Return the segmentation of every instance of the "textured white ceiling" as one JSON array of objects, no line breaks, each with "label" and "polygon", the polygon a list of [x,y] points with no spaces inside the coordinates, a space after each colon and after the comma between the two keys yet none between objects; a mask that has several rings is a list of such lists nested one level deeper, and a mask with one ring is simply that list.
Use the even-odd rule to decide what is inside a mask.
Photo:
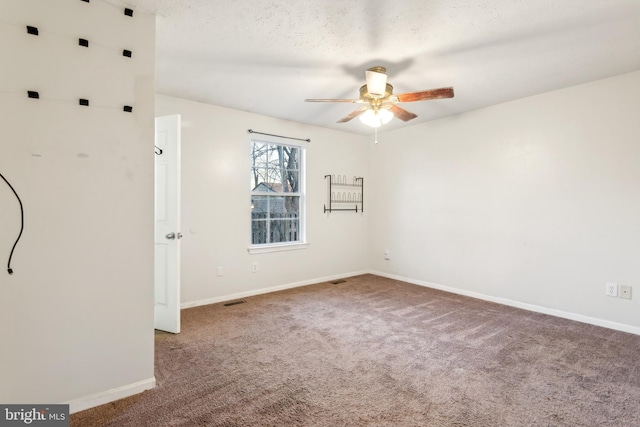
[{"label": "textured white ceiling", "polygon": [[358,98],[358,89],[364,82],[364,69],[376,65],[385,66],[395,94],[453,85],[456,96],[452,99],[400,104],[419,116],[407,124],[395,119],[381,130],[392,129],[602,78],[640,70],[640,0],[269,0],[123,0],[121,4],[157,14],[157,89],[159,93],[310,124],[369,135],[373,131],[356,119],[343,125],[335,122],[356,108],[353,104],[304,103],[304,98]]}]

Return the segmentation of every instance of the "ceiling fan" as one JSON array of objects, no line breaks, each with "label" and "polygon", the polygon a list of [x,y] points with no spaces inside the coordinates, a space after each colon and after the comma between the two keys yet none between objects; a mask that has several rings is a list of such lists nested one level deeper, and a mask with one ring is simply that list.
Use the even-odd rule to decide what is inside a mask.
[{"label": "ceiling fan", "polygon": [[344,102],[365,104],[341,119],[337,123],[347,122],[358,116],[363,123],[375,128],[387,123],[395,116],[401,120],[406,122],[418,116],[396,105],[398,103],[450,98],[454,97],[454,92],[452,87],[441,88],[395,95],[393,93],[393,86],[387,83],[386,69],[380,65],[365,70],[366,84],[359,88],[360,97],[356,99],[305,99],[305,102]]}]

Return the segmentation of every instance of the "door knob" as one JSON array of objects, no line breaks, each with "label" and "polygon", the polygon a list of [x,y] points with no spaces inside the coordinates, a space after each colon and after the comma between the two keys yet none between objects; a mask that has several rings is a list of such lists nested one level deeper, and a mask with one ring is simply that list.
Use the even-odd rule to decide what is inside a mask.
[{"label": "door knob", "polygon": [[172,240],[170,239],[175,239],[176,237],[175,233],[171,232],[173,233],[168,233],[166,236],[166,238]]}]

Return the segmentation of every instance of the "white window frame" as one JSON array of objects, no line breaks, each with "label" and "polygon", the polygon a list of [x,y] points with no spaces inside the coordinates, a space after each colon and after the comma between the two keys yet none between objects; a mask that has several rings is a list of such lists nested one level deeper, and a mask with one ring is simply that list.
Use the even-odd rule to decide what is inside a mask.
[{"label": "white window frame", "polygon": [[[295,193],[290,193],[280,192],[272,193],[256,192],[250,189],[250,203],[251,197],[256,196],[285,197],[290,196],[299,197],[299,220],[298,240],[290,242],[267,243],[261,244],[249,244],[248,251],[250,254],[254,254],[303,249],[308,248],[308,243],[306,239],[306,148],[303,144],[287,143],[268,138],[261,138],[255,137],[250,139],[249,150],[250,148],[249,156],[252,155],[254,143],[258,143],[283,146],[297,148],[299,151],[299,191]],[[250,214],[250,230],[252,229],[254,220]],[[249,172],[252,173],[253,166],[251,163],[249,167]],[[250,231],[249,239],[251,243],[252,236]]]}]

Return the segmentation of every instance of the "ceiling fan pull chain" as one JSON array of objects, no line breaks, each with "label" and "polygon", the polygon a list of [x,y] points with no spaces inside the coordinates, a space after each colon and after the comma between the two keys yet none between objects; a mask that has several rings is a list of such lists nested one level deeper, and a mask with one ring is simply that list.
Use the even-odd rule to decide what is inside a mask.
[{"label": "ceiling fan pull chain", "polygon": [[374,143],[376,144],[378,143],[377,134],[377,129],[379,128],[375,127],[374,130],[375,134]]}]

